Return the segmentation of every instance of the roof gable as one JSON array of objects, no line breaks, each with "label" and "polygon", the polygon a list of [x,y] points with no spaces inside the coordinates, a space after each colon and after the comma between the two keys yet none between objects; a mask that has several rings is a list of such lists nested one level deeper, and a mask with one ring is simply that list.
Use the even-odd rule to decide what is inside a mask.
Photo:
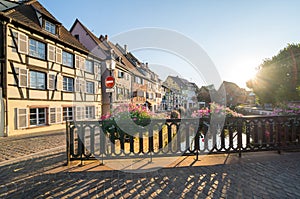
[{"label": "roof gable", "polygon": [[[74,47],[82,51],[88,52],[86,48],[63,26],[62,26],[60,22],[43,7],[40,3],[35,0],[22,3],[12,9],[3,12],[4,15],[12,19],[12,23],[17,23],[28,29],[35,31],[39,34],[43,34],[45,36],[50,37],[59,41],[64,44]],[[59,34],[55,35],[45,30],[42,26],[41,22],[39,18],[39,13],[44,18],[55,24],[58,29]]]}]

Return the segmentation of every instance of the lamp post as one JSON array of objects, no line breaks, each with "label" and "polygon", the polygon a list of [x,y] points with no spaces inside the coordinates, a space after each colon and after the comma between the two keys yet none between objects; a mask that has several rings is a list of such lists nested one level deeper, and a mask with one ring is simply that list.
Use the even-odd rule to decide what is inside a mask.
[{"label": "lamp post", "polygon": [[[112,51],[111,53],[110,56],[107,60],[106,58],[105,62],[107,70],[109,70],[109,76],[112,76],[113,78],[113,72],[115,69],[116,61],[114,59],[112,55]],[[112,91],[110,91],[109,101],[110,105],[110,113],[112,110],[112,102],[113,104],[112,95]]]}]

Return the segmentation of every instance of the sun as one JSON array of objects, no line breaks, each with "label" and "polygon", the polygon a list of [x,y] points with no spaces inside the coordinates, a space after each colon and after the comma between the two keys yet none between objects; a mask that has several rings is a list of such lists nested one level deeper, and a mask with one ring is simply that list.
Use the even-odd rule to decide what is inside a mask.
[{"label": "sun", "polygon": [[242,88],[247,88],[246,83],[248,81],[254,78],[255,78],[257,71],[256,69],[258,65],[250,61],[248,62],[243,61],[243,62],[238,63],[234,68],[230,76],[232,82],[236,83],[236,84]]}]

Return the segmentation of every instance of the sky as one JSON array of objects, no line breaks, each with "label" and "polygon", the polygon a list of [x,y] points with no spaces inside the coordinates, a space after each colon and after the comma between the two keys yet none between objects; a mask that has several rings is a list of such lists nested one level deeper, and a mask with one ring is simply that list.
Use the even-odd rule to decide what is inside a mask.
[{"label": "sky", "polygon": [[[66,28],[70,29],[76,18],[77,18],[97,36],[101,34],[114,38],[114,36],[132,30],[150,27],[171,30],[191,40],[201,47],[213,63],[222,80],[236,83],[241,87],[246,88],[245,82],[255,75],[257,67],[266,59],[275,55],[289,43],[300,43],[299,11],[300,1],[296,0],[223,0],[192,0],[186,1],[180,0],[130,0],[126,1],[116,0],[89,0],[85,1],[73,0],[40,0],[39,2],[55,16]],[[179,56],[171,53],[153,49],[132,49],[128,44],[128,49],[143,62],[148,62],[150,67],[159,74],[162,81],[168,75],[178,75],[201,86],[209,83],[205,80],[206,74],[200,74],[194,71],[191,63]]]}]

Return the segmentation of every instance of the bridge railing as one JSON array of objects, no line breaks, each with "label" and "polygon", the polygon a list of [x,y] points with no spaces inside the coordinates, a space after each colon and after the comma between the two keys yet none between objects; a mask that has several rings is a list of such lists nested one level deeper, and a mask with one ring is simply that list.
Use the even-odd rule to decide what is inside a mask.
[{"label": "bridge railing", "polygon": [[[242,152],[255,151],[276,150],[280,153],[283,150],[300,148],[300,116],[268,116],[262,117],[247,116],[238,118],[226,118],[223,126],[219,124],[210,123],[209,118],[187,119],[153,119],[150,124],[145,127],[140,127],[133,133],[127,133],[126,128],[122,130],[115,121],[84,121],[68,122],[66,125],[66,131],[67,153],[68,162],[72,160],[86,160],[98,158],[103,160],[108,159],[130,158],[151,156],[160,157],[183,155],[197,155],[207,153],[237,153],[241,156]],[[128,129],[132,128],[128,125]]]}]

